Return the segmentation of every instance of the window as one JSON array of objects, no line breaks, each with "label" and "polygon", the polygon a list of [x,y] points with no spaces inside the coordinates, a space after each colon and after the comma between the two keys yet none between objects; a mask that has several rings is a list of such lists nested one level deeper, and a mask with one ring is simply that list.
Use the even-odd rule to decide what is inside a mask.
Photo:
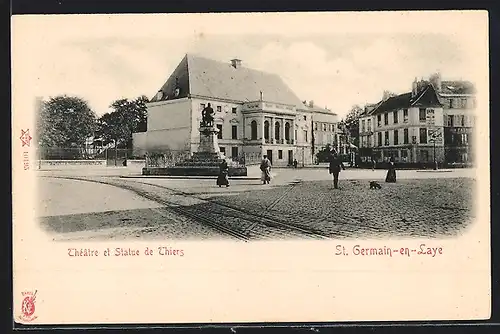
[{"label": "window", "polygon": [[426,120],[426,109],[424,108],[420,108],[419,111],[419,121],[421,122],[425,122]]},{"label": "window", "polygon": [[237,113],[237,108],[236,107],[232,107],[232,113],[235,114]]},{"label": "window", "polygon": [[467,99],[461,99],[461,108],[467,108]]},{"label": "window", "polygon": [[398,145],[399,144],[399,140],[398,135],[399,135],[398,130],[394,130],[394,145]]},{"label": "window", "polygon": [[467,145],[468,143],[468,135],[469,134],[465,133],[461,135],[461,144],[463,145]]},{"label": "window", "polygon": [[404,150],[399,151],[401,152],[401,158],[407,158],[408,156],[408,152],[405,148]]},{"label": "window", "polygon": [[284,131],[285,129],[284,135],[286,141],[290,140],[290,125],[287,121],[285,124],[285,128]]},{"label": "window", "polygon": [[385,145],[388,146],[390,145],[389,140],[389,133],[387,130],[385,133]]},{"label": "window", "polygon": [[459,117],[461,126],[465,126],[465,119],[464,115],[460,115]]},{"label": "window", "polygon": [[371,119],[368,119],[367,126],[367,131],[371,131]]},{"label": "window", "polygon": [[218,140],[219,139],[222,139],[222,124],[217,124],[216,126],[219,131],[217,135]]},{"label": "window", "polygon": [[408,123],[408,109],[404,109],[403,112],[403,121],[404,123]]},{"label": "window", "polygon": [[283,151],[282,150],[278,150],[278,159],[283,159]]},{"label": "window", "polygon": [[384,125],[388,125],[389,121],[388,123],[388,113],[385,113],[384,116]]},{"label": "window", "polygon": [[323,125],[323,131],[326,132],[327,130],[327,125],[325,122]]},{"label": "window", "polygon": [[221,106],[217,106],[216,108],[217,112],[222,112],[222,107]]},{"label": "window", "polygon": [[236,125],[232,125],[232,139],[237,139],[238,135],[237,137],[237,127]]},{"label": "window", "polygon": [[318,124],[316,121],[314,124],[314,130],[318,130]]},{"label": "window", "polygon": [[394,111],[393,114],[394,124],[397,124],[398,122],[398,111]]},{"label": "window", "polygon": [[232,147],[231,150],[231,156],[234,157],[238,157],[238,147]]},{"label": "window", "polygon": [[382,146],[382,133],[380,132],[378,132],[378,146]]},{"label": "window", "polygon": [[361,132],[365,132],[365,120],[362,120],[361,123]]},{"label": "window", "polygon": [[381,115],[379,115],[381,114],[377,115],[377,127],[380,127],[381,125]]},{"label": "window", "polygon": [[254,119],[251,123],[251,140],[257,140],[257,123]]},{"label": "window", "polygon": [[448,115],[447,118],[447,125],[448,127],[452,127],[454,126],[453,123],[454,125],[453,119],[453,115]]},{"label": "window", "polygon": [[264,138],[267,140],[269,140],[270,136],[269,123],[270,122],[266,120],[264,123]]},{"label": "window", "polygon": [[448,99],[448,106],[447,104],[448,108],[453,108],[453,99]]},{"label": "window", "polygon": [[304,131],[304,138],[305,142],[308,142],[308,132],[306,131]]},{"label": "window", "polygon": [[427,129],[425,128],[420,128],[419,131],[420,139],[420,143],[422,144],[426,144],[427,142]]},{"label": "window", "polygon": [[303,117],[304,121],[308,120],[307,119],[307,116],[305,114]]},{"label": "window", "polygon": [[409,134],[408,129],[404,129],[404,144],[409,144]]},{"label": "window", "polygon": [[204,108],[205,110],[205,104],[204,103],[200,103],[200,110],[201,112]]},{"label": "window", "polygon": [[276,140],[280,140],[280,124],[281,123],[277,122],[275,124],[275,138]]},{"label": "window", "polygon": [[297,139],[297,132],[298,134],[297,130],[295,130],[294,134],[295,142]]}]

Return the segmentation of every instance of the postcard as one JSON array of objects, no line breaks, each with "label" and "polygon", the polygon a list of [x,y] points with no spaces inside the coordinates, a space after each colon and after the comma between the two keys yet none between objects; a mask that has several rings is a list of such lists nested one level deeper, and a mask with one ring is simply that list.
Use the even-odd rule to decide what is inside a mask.
[{"label": "postcard", "polygon": [[13,320],[23,324],[207,324],[234,323],[473,320],[488,319],[491,313],[488,16],[486,11],[365,12],[64,15],[25,15],[12,17]]}]

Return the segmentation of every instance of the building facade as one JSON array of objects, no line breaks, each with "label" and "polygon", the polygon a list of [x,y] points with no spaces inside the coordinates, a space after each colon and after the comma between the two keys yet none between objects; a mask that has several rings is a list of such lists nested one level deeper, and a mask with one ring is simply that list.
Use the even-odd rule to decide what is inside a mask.
[{"label": "building facade", "polygon": [[448,165],[457,164],[470,164],[473,160],[472,140],[476,106],[475,89],[472,83],[465,81],[442,81],[440,73],[432,74],[428,81],[415,79],[412,85],[412,92],[390,97],[385,96],[379,103],[366,106],[364,112],[360,118],[360,149],[361,159],[366,162],[374,158],[378,161],[385,161],[392,157],[398,162],[426,164],[435,162]]},{"label": "building facade", "polygon": [[443,109],[436,91],[432,84],[424,82],[414,82],[411,92],[394,96],[386,97],[377,104],[367,107],[361,116],[359,130],[361,160],[367,162],[373,158],[378,162],[383,162],[393,158],[396,162],[409,163],[429,163],[433,162],[444,163],[444,147],[442,138],[443,120]]},{"label": "building facade", "polygon": [[[285,166],[291,164],[295,158],[301,164],[312,164],[312,151],[313,121],[320,112],[304,104],[287,86],[279,76],[243,67],[240,60],[234,58],[230,63],[226,63],[187,54],[148,105],[148,132],[132,134],[135,154],[143,154],[147,152],[182,151],[197,152],[200,138],[199,126],[201,119],[201,112],[209,103],[215,112],[215,125],[219,130],[218,139],[221,152],[235,160],[241,160],[244,156],[247,163],[251,159],[260,161],[263,155],[268,155],[274,166]],[[335,119],[336,115],[331,113],[330,118]]]},{"label": "building facade", "polygon": [[476,90],[473,84],[467,81],[442,81],[440,73],[435,73],[430,77],[430,81],[436,89],[441,102],[443,106],[443,117],[444,155],[446,164],[470,164],[474,162],[473,141],[473,130],[475,122],[476,98]]}]

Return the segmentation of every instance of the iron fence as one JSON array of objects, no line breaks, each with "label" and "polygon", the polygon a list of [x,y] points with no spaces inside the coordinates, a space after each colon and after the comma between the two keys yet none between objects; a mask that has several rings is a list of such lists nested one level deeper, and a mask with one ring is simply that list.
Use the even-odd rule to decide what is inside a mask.
[{"label": "iron fence", "polygon": [[135,159],[143,159],[144,157],[135,156],[132,149],[127,149],[99,147],[72,147],[68,148],[62,147],[40,147],[36,149],[36,155],[39,160],[105,160],[118,158]]},{"label": "iron fence", "polygon": [[168,151],[156,152],[147,152],[145,156],[145,167],[158,167],[162,168],[174,166],[175,164],[183,161],[191,157],[191,152],[184,150],[181,151],[169,150]]}]

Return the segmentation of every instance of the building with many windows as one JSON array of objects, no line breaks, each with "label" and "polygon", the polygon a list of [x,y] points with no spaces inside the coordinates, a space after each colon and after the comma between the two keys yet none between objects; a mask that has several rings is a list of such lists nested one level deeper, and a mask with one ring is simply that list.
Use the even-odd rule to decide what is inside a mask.
[{"label": "building with many windows", "polygon": [[433,162],[435,156],[437,162],[443,162],[444,154],[442,137],[443,117],[443,109],[436,91],[433,85],[422,81],[423,82],[414,82],[411,92],[387,97],[375,105],[366,108],[360,119],[359,133],[360,137],[360,153],[362,162],[375,158],[377,162],[386,161],[392,157],[396,162],[417,163]]},{"label": "building with many windows", "polygon": [[135,154],[141,155],[147,152],[159,152],[172,150],[197,152],[200,137],[199,126],[201,119],[201,111],[210,103],[215,112],[215,124],[220,131],[218,140],[221,151],[228,157],[239,159],[243,156],[260,157],[267,153],[274,166],[287,165],[295,159],[301,164],[310,164],[312,160],[313,119],[320,118],[322,123],[335,123],[336,115],[332,113],[325,118],[326,113],[305,105],[285,83],[276,75],[244,67],[238,58],[226,63],[188,54],[182,60],[163,86],[159,90],[148,105],[148,121],[147,132],[133,134],[133,143]]},{"label": "building with many windows", "polygon": [[428,81],[415,79],[412,85],[412,91],[407,93],[395,96],[386,96],[377,104],[366,106],[364,112],[361,116],[359,129],[360,141],[360,153],[362,161],[367,161],[374,157],[377,161],[387,161],[391,156],[398,162],[425,164],[436,162],[440,164],[470,163],[472,159],[471,140],[474,122],[475,96],[475,89],[471,82],[463,81],[441,81],[441,75],[438,73],[431,76]]},{"label": "building with many windows", "polygon": [[436,73],[430,77],[430,81],[436,89],[441,102],[443,106],[443,113],[444,121],[443,128],[444,150],[445,162],[448,164],[468,164],[472,163],[474,157],[472,148],[473,144],[472,140],[474,123],[475,125],[476,90],[473,84],[467,81],[442,81],[440,73]]}]

